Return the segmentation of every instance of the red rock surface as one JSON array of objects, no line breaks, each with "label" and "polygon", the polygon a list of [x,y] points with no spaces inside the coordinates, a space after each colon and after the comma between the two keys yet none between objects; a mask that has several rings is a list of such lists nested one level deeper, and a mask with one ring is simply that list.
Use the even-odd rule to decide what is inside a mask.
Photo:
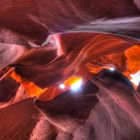
[{"label": "red rock surface", "polygon": [[[137,73],[140,69],[140,4],[139,0],[56,0],[1,0],[0,5],[0,95],[0,140],[73,140],[128,140],[140,140],[140,97],[139,93],[140,84],[137,86],[130,82],[131,78],[131,74]],[[82,78],[84,84],[88,82],[86,86],[76,94],[69,92],[71,83],[74,76]],[[58,87],[60,83],[65,83],[67,87],[63,90]],[[111,67],[115,68],[115,71],[108,71]]]}]

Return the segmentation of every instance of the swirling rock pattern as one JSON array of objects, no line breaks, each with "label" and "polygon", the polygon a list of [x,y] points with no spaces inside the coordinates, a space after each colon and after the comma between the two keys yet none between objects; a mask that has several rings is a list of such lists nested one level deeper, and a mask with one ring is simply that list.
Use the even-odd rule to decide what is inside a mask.
[{"label": "swirling rock pattern", "polygon": [[[10,0],[1,0],[0,5],[0,95],[0,140],[83,140],[140,140],[140,84],[137,86],[130,82],[131,78],[131,74],[137,73],[140,69],[140,0],[62,0]],[[77,76],[82,78],[86,86],[83,86],[81,91],[76,94],[71,93],[68,86],[64,91],[59,88],[59,84],[67,81],[73,76]],[[108,70],[112,66],[116,71]]]}]

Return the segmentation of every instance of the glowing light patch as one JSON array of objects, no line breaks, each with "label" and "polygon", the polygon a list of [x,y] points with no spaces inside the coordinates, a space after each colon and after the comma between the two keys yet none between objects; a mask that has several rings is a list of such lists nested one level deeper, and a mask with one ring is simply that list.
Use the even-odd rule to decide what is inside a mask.
[{"label": "glowing light patch", "polygon": [[65,87],[65,85],[64,84],[60,84],[59,87],[59,88],[64,89]]},{"label": "glowing light patch", "polygon": [[72,91],[76,91],[80,90],[80,89],[82,85],[82,79],[79,79],[77,80],[73,83],[71,85],[71,89]]},{"label": "glowing light patch", "polygon": [[110,66],[109,70],[114,71],[115,71],[115,68],[111,67]]},{"label": "glowing light patch", "polygon": [[140,79],[140,71],[136,72],[138,73],[132,74],[129,76],[132,78],[131,81],[133,83],[137,86],[139,85]]}]

